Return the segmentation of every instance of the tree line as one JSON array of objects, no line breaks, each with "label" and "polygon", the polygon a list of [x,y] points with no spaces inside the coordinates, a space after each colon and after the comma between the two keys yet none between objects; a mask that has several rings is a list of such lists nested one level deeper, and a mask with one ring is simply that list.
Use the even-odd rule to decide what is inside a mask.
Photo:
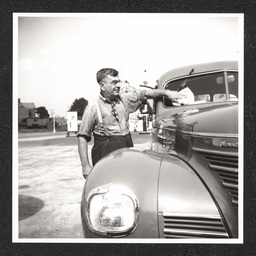
[{"label": "tree line", "polygon": [[[77,111],[77,115],[80,120],[82,118],[85,107],[88,105],[88,101],[82,97],[83,98],[75,99],[70,108],[69,111]],[[36,107],[36,112],[39,118],[49,118],[50,115],[48,111],[45,107],[41,106],[37,108]]]}]

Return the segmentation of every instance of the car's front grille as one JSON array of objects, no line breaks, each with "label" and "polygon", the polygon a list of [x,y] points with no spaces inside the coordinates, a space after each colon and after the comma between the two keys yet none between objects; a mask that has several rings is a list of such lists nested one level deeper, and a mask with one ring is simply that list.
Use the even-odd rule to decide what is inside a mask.
[{"label": "car's front grille", "polygon": [[232,203],[235,205],[238,205],[238,154],[236,153],[227,153],[211,152],[207,152],[202,150],[198,150],[205,158],[208,162],[210,167],[212,170],[217,172],[222,180],[222,185],[228,190],[230,194],[232,199]]},{"label": "car's front grille", "polygon": [[227,238],[229,237],[227,233],[221,218],[220,216],[192,216],[190,215],[186,216],[182,216],[182,214],[178,214],[172,215],[174,214],[163,213],[163,222],[164,220],[163,227],[164,237],[167,238]]},{"label": "car's front grille", "polygon": [[163,145],[164,143],[165,145],[166,141],[165,137],[159,136],[158,134],[157,138],[158,142]]},{"label": "car's front grille", "polygon": [[174,141],[173,139],[169,137],[167,141],[167,138],[166,137],[158,135],[157,138],[158,143],[159,143],[163,146],[167,145],[171,145],[175,142]]}]

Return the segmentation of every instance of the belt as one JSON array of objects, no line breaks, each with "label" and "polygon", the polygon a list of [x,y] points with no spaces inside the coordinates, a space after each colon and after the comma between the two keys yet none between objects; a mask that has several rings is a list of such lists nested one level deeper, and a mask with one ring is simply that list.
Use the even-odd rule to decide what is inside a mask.
[{"label": "belt", "polygon": [[101,135],[94,134],[94,138],[97,140],[103,141],[107,140],[111,140],[110,141],[123,139],[127,140],[131,138],[131,134],[129,133],[125,135],[113,135],[109,136],[105,135],[101,136]]}]

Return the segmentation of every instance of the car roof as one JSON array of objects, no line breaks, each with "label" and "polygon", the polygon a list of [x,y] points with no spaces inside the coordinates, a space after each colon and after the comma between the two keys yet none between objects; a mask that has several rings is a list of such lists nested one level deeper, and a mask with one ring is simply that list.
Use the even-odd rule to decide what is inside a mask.
[{"label": "car roof", "polygon": [[223,69],[230,70],[238,70],[238,61],[232,60],[228,61],[224,61],[208,62],[197,64],[193,64],[186,66],[181,67],[174,69],[169,70],[159,77],[158,81],[161,84],[167,80],[180,77],[183,76],[189,75],[189,74],[193,68],[194,69],[193,74],[202,73],[210,71],[225,70]]}]

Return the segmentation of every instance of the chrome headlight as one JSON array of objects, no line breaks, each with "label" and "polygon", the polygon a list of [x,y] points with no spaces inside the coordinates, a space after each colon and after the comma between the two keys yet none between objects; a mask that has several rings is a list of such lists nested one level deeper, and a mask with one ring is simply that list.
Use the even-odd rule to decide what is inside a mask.
[{"label": "chrome headlight", "polygon": [[137,197],[130,191],[123,187],[112,184],[107,184],[107,185],[98,187],[91,191],[86,200],[87,208],[87,221],[89,229],[93,232],[99,235],[103,236],[118,237],[126,235],[134,231],[137,225],[139,212],[139,203]]}]

